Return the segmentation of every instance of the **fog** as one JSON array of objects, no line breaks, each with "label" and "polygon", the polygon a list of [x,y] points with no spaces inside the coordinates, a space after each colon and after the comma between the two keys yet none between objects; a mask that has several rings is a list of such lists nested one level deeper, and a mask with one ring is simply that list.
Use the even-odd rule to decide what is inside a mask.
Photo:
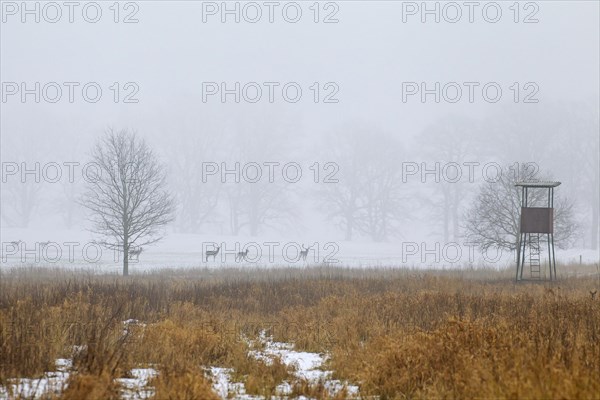
[{"label": "fog", "polygon": [[[476,2],[472,9],[466,3],[365,1],[309,2],[160,2],[76,3],[69,23],[69,7],[61,3],[3,2],[0,45],[2,196],[2,240],[82,240],[88,237],[89,221],[79,199],[86,186],[83,167],[89,160],[91,146],[108,128],[133,130],[159,155],[168,173],[168,187],[178,203],[174,221],[166,228],[166,241],[198,234],[197,250],[190,236],[178,251],[200,251],[203,241],[241,241],[259,238],[313,242],[344,242],[346,247],[385,243],[392,247],[408,242],[463,242],[465,217],[481,186],[493,180],[501,167],[535,168],[542,177],[562,181],[555,194],[573,201],[579,231],[569,247],[598,250],[599,176],[599,3],[588,1],[560,2]],[[345,203],[354,195],[361,205],[349,229]],[[63,176],[53,180],[57,163]],[[71,164],[75,179],[67,179]],[[258,165],[262,174],[253,182]],[[374,251],[371,259],[385,256]],[[32,13],[22,11],[26,3]]]}]

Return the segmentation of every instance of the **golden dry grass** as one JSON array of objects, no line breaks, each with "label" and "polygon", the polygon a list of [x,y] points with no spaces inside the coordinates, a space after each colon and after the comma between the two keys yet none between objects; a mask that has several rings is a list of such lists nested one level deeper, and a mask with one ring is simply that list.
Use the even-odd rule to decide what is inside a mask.
[{"label": "golden dry grass", "polygon": [[[211,365],[234,368],[236,378],[244,382],[249,393],[270,396],[280,382],[289,379],[293,372],[278,361],[269,366],[248,356],[249,343],[241,338],[254,338],[265,329],[275,340],[295,343],[297,349],[331,354],[327,367],[335,372],[335,377],[359,385],[362,395],[389,399],[426,398],[596,398],[600,390],[600,300],[589,293],[598,289],[597,275],[580,278],[564,276],[558,283],[513,283],[511,271],[483,270],[428,272],[394,269],[368,270],[333,268],[301,269],[168,271],[128,277],[49,270],[21,269],[3,271],[0,276],[0,386],[15,377],[35,377],[53,369],[55,358],[73,358],[75,372],[61,398],[118,398],[119,388],[113,379],[127,376],[130,369],[146,365],[155,365],[160,375],[152,381],[158,399],[216,399],[201,367]],[[329,398],[322,386],[296,382],[293,393]],[[142,323],[122,324],[132,318]],[[72,346],[85,346],[79,352]]]}]

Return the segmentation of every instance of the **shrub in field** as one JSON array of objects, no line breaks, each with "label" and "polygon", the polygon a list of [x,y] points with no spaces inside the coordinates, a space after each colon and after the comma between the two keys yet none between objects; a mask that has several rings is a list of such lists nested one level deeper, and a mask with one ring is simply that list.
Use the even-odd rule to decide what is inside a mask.
[{"label": "shrub in field", "polygon": [[188,369],[173,371],[169,369],[163,369],[156,379],[151,381],[151,385],[155,386],[155,398],[167,400],[195,400],[199,399],[208,400],[219,400],[219,397],[213,392],[210,384],[207,380],[203,378],[203,371],[199,368]]},{"label": "shrub in field", "polygon": [[248,357],[245,363],[238,363],[236,373],[245,384],[246,391],[250,394],[263,396],[269,398],[276,393],[276,388],[282,381],[290,379],[290,374],[288,368],[277,358],[273,359],[271,363],[268,363]]},{"label": "shrub in field", "polygon": [[68,386],[59,398],[63,400],[79,400],[83,399],[92,400],[113,400],[121,399],[119,388],[108,373],[104,373],[100,375],[78,374],[72,374],[68,382]]}]

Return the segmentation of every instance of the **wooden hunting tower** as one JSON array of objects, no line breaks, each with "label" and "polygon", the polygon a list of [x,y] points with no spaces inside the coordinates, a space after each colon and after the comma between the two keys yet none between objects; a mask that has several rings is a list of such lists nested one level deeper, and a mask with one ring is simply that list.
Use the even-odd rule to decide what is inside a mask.
[{"label": "wooden hunting tower", "polygon": [[[554,188],[560,185],[560,182],[550,182],[530,181],[528,182],[518,182],[515,186],[522,188],[520,221],[518,245],[517,252],[517,263],[516,280],[539,280],[543,279],[541,272],[541,239],[546,236],[548,255],[549,279],[556,280],[556,268],[554,248]],[[547,190],[547,207],[529,207],[528,203],[530,190],[543,190]],[[528,259],[530,276],[524,279],[523,274],[526,261],[526,251],[528,248]]]}]

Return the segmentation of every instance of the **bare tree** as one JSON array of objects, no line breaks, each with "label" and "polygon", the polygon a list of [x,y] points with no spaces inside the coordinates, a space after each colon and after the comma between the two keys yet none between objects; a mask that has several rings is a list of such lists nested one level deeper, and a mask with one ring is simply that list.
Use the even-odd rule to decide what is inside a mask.
[{"label": "bare tree", "polygon": [[[478,135],[483,145],[481,150],[487,150],[493,158],[503,160],[525,160],[543,165],[547,168],[561,173],[561,192],[577,193],[577,214],[582,226],[588,233],[580,236],[582,246],[597,249],[600,230],[600,175],[599,164],[600,148],[598,132],[598,99],[591,98],[572,103],[549,103],[542,107],[525,109],[517,104],[501,108],[485,120]],[[501,137],[493,146],[485,146],[489,137]]]},{"label": "bare tree", "polygon": [[400,233],[400,223],[406,214],[407,197],[404,193],[401,175],[401,164],[397,161],[400,155],[398,144],[389,138],[381,136],[377,138],[382,146],[369,149],[374,152],[367,157],[373,161],[363,164],[361,171],[362,186],[359,201],[358,226],[360,230],[374,241],[379,242],[388,240],[390,236]]},{"label": "bare tree", "polygon": [[583,228],[588,231],[588,235],[582,235],[584,240],[584,246],[597,250],[599,242],[600,214],[600,152],[598,102],[597,101],[580,104],[572,104],[561,116],[562,125],[558,125],[560,130],[555,142],[556,150],[552,153],[557,155],[557,163],[560,163],[561,171],[569,177],[571,186],[577,191],[578,203],[578,210],[581,214]]},{"label": "bare tree", "polygon": [[345,232],[345,240],[351,240],[356,233],[367,235],[374,241],[385,241],[391,236],[399,232],[399,222],[406,214],[407,197],[403,193],[401,174],[401,165],[398,161],[402,156],[402,149],[399,143],[383,133],[369,126],[354,125],[327,138],[324,146],[327,159],[334,160],[339,169],[339,179],[334,183],[325,183],[319,186],[315,194],[321,211],[325,213],[327,219],[332,221]]},{"label": "bare tree", "polygon": [[462,166],[465,161],[470,161],[468,157],[479,153],[478,144],[475,137],[477,125],[475,121],[465,117],[450,116],[436,120],[423,131],[417,139],[417,143],[426,157],[428,168],[440,168],[435,173],[435,178],[428,177],[419,194],[420,202],[428,207],[431,211],[432,221],[440,222],[443,239],[447,243],[452,240],[457,241],[460,235],[460,215],[468,199],[467,194],[468,177],[462,177],[462,171],[454,172],[452,168],[446,169],[451,163]]},{"label": "bare tree", "polygon": [[356,177],[352,174],[350,169],[346,169],[342,171],[342,179],[340,179],[340,184],[329,184],[321,186],[317,193],[319,203],[319,207],[325,214],[327,219],[334,222],[345,233],[344,240],[351,241],[358,225],[358,216],[359,206],[358,202],[360,194],[360,185],[355,182]]},{"label": "bare tree", "polygon": [[42,171],[44,163],[47,158],[43,150],[49,143],[42,138],[44,142],[34,146],[30,145],[35,142],[30,134],[25,132],[17,137],[3,139],[0,154],[4,167],[10,166],[11,173],[2,177],[0,196],[1,207],[0,214],[2,221],[9,226],[27,228],[43,208],[43,200],[50,186],[45,181]]},{"label": "bare tree", "polygon": [[169,141],[164,147],[170,161],[170,177],[169,181],[170,187],[174,190],[178,207],[175,223],[177,231],[187,233],[197,233],[204,225],[215,221],[216,208],[220,197],[220,187],[214,179],[203,182],[202,176],[203,164],[215,151],[216,139],[212,136],[191,131],[187,133],[184,141]]},{"label": "bare tree", "polygon": [[335,181],[329,180],[317,187],[315,194],[319,210],[324,213],[327,220],[332,222],[344,232],[344,240],[351,241],[359,229],[359,213],[361,205],[360,201],[363,191],[362,185],[363,181],[362,176],[364,166],[366,161],[362,156],[362,150],[368,142],[365,141],[365,135],[359,130],[349,127],[345,127],[341,130],[325,137],[321,146],[322,158],[335,161],[340,173],[335,175]]},{"label": "bare tree", "polygon": [[173,220],[173,214],[175,210],[174,202],[166,189],[166,177],[165,170],[145,141],[134,134],[124,130],[117,132],[109,129],[105,136],[100,139],[92,149],[92,162],[96,168],[88,175],[89,187],[82,200],[82,204],[90,211],[93,224],[91,231],[102,236],[107,247],[121,250],[123,254],[123,275],[128,275],[128,263],[130,251],[135,247],[154,243],[162,238],[162,227]]},{"label": "bare tree", "polygon": [[231,234],[238,235],[242,229],[248,229],[250,236],[256,236],[265,228],[277,229],[287,227],[297,219],[293,213],[294,207],[290,194],[293,193],[293,184],[275,180],[269,183],[268,177],[263,177],[259,182],[247,182],[242,179],[240,182],[224,182],[223,185],[226,196],[229,215],[230,228]]},{"label": "bare tree", "polygon": [[242,187],[246,197],[246,201],[243,208],[246,221],[241,224],[242,227],[247,225],[251,236],[256,236],[260,231],[263,226],[272,228],[285,227],[295,220],[293,212],[293,205],[289,195],[293,189],[290,184],[280,183],[256,182],[258,183],[244,183]]},{"label": "bare tree", "polygon": [[[280,162],[290,157],[290,146],[279,120],[271,121],[255,120],[244,126],[238,126],[231,136],[226,168],[237,171],[237,180],[230,175],[225,179],[221,178],[221,186],[224,193],[226,211],[229,216],[230,232],[237,236],[243,229],[248,231],[251,236],[255,236],[266,229],[286,229],[294,226],[297,219],[296,205],[292,199],[296,184],[285,181],[282,170],[284,162]],[[245,179],[241,171],[252,162],[260,166],[260,177],[256,181]],[[274,162],[279,164],[273,167],[273,177],[271,181],[266,162]]]},{"label": "bare tree", "polygon": [[78,155],[82,154],[84,146],[88,146],[79,135],[76,137],[61,137],[56,139],[57,143],[57,150],[62,160],[70,160],[69,163],[63,163],[65,170],[56,186],[52,202],[52,213],[61,216],[65,227],[69,229],[73,228],[77,221],[83,217],[83,210],[79,202],[85,187],[79,166],[81,164],[76,160]]},{"label": "bare tree", "polygon": [[27,228],[39,207],[43,183],[33,181],[30,179],[24,179],[22,180],[18,177],[11,177],[12,179],[5,183],[2,183],[2,194],[1,198],[3,206],[1,212],[2,220],[6,222],[8,226],[13,226],[23,228]]},{"label": "bare tree", "polygon": [[61,193],[54,201],[54,206],[57,213],[62,216],[63,224],[69,229],[71,229],[82,211],[78,204],[78,200],[81,196],[82,192],[82,186],[76,182],[69,182],[66,180],[60,182]]},{"label": "bare tree", "polygon": [[[521,203],[521,189],[515,186],[516,181],[533,180],[538,176],[533,169],[524,168],[517,171],[511,167],[506,167],[497,179],[483,184],[471,207],[467,212],[465,218],[465,232],[469,241],[484,250],[494,247],[512,251],[517,249],[519,230],[519,219]],[[555,244],[560,248],[566,248],[571,244],[577,232],[578,225],[574,219],[573,204],[568,199],[557,194],[554,205],[555,211]],[[542,190],[530,190],[528,203],[532,206],[544,206],[546,202],[547,191]],[[550,180],[550,176],[546,176],[541,180]]]},{"label": "bare tree", "polygon": [[359,221],[360,199],[363,192],[361,172],[366,162],[361,151],[367,144],[361,130],[357,130],[354,126],[345,125],[338,132],[332,132],[323,138],[317,152],[321,158],[336,163],[332,165],[338,168],[330,170],[331,179],[323,179],[314,191],[315,200],[319,211],[323,213],[326,219],[334,224],[334,226],[344,232],[344,240],[351,241],[359,230]]}]

